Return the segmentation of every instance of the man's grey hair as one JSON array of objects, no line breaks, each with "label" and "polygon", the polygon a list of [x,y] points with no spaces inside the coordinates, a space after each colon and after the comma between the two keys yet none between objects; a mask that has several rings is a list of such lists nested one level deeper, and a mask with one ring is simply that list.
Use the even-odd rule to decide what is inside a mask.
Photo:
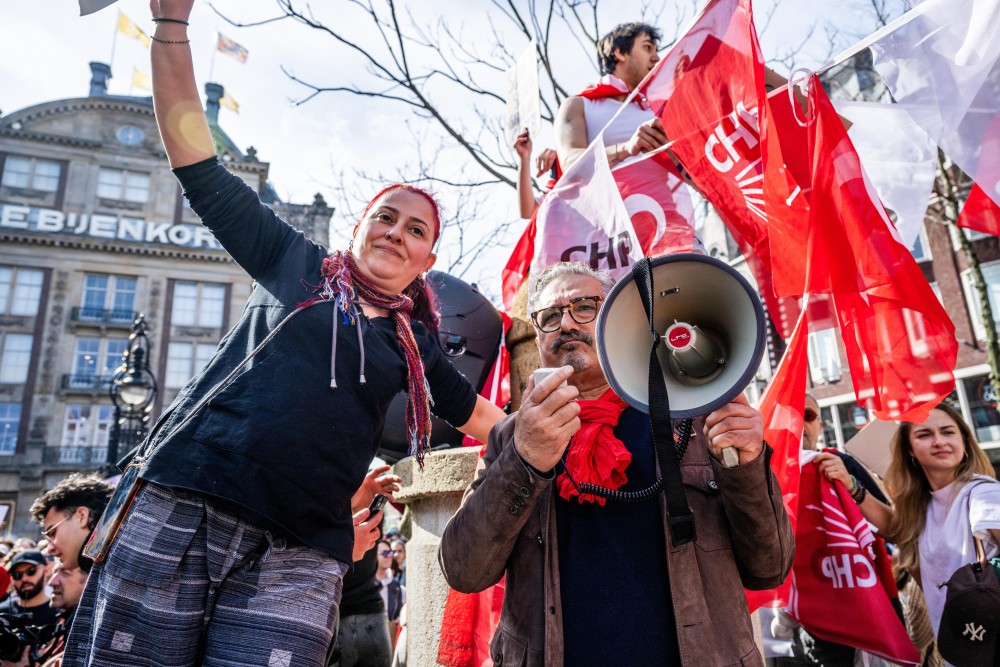
[{"label": "man's grey hair", "polygon": [[538,298],[548,285],[559,278],[578,276],[594,279],[601,284],[602,292],[601,297],[607,297],[616,282],[609,273],[591,268],[588,264],[581,262],[561,262],[549,266],[543,270],[533,284],[528,296],[528,314],[549,304],[538,304]]}]

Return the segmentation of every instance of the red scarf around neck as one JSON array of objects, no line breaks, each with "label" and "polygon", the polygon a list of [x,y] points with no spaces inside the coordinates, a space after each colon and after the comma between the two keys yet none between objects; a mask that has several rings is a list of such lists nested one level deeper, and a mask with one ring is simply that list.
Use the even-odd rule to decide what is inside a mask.
[{"label": "red scarf around neck", "polygon": [[[593,101],[615,97],[623,96],[627,97],[631,92],[625,83],[611,75],[606,75],[601,78],[599,83],[588,87],[581,91],[577,96]],[[644,109],[646,108],[645,97],[640,93],[631,101]]]},{"label": "red scarf around neck", "polygon": [[579,502],[595,502],[603,506],[607,500],[590,494],[580,494],[569,477],[570,476],[579,484],[584,482],[606,487],[613,490],[619,488],[627,482],[625,471],[631,461],[632,456],[621,440],[614,436],[613,429],[618,423],[621,413],[628,405],[609,388],[600,398],[593,400],[579,400],[581,427],[570,443],[566,454],[565,463],[569,476],[565,472],[559,475],[556,482],[560,497],[569,501],[576,495]]}]

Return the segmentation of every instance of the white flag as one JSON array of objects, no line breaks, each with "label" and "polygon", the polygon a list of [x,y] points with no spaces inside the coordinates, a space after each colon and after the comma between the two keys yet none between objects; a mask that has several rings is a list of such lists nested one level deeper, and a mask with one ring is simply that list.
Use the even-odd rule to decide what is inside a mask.
[{"label": "white flag", "polygon": [[547,266],[562,261],[581,261],[601,270],[607,271],[617,279],[629,272],[632,264],[644,255],[610,168],[604,148],[603,134],[599,134],[584,153],[575,161],[557,182],[552,191],[543,199],[537,214],[536,250],[531,266],[531,274],[536,276]]},{"label": "white flag", "polygon": [[877,70],[891,91],[895,100],[905,107],[911,117],[957,165],[972,177],[993,200],[1000,204],[1000,55],[1000,0],[926,0],[901,18],[896,26],[871,44]]},{"label": "white flag", "polygon": [[896,214],[895,226],[905,247],[912,249],[922,227],[934,182],[937,160],[936,145],[912,119],[903,105],[866,102],[834,101],[837,112],[852,122],[849,134],[866,172],[883,204]]}]

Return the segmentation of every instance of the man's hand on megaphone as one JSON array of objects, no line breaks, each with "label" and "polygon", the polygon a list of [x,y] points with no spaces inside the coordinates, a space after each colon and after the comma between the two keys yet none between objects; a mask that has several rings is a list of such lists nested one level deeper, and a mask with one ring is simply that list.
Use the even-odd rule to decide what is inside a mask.
[{"label": "man's hand on megaphone", "polygon": [[514,447],[523,460],[539,471],[548,472],[556,466],[573,436],[580,429],[579,407],[576,401],[580,391],[572,385],[561,386],[573,373],[572,367],[564,366],[552,373],[536,386],[531,379],[517,414],[514,436]]},{"label": "man's hand on megaphone", "polygon": [[763,420],[761,414],[751,406],[743,394],[739,394],[731,402],[708,415],[704,424],[704,434],[708,438],[710,453],[719,461],[723,460],[722,450],[729,446],[737,450],[740,466],[750,462],[759,456],[763,448]]}]

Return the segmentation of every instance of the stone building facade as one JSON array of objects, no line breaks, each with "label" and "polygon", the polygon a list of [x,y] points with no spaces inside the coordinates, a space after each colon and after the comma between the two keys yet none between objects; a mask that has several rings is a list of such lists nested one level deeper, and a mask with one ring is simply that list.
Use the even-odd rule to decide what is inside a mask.
[{"label": "stone building facade", "polygon": [[[107,95],[108,65],[93,62],[89,96],[47,102],[0,116],[0,512],[7,512],[0,532],[38,536],[27,514],[33,499],[72,471],[101,469],[107,464],[109,431],[116,415],[109,395],[110,375],[119,366],[132,323],[139,312],[145,314],[151,346],[149,362],[160,388],[153,409],[154,418],[213,353],[219,340],[238,318],[252,286],[249,277],[229,257],[186,205],[158,137],[151,99]],[[311,206],[281,203],[267,180],[269,164],[258,159],[253,148],[241,152],[217,123],[222,86],[208,83],[206,109],[219,154],[225,165],[255,189],[283,218],[319,242],[327,245],[332,212],[319,196]]]}]

